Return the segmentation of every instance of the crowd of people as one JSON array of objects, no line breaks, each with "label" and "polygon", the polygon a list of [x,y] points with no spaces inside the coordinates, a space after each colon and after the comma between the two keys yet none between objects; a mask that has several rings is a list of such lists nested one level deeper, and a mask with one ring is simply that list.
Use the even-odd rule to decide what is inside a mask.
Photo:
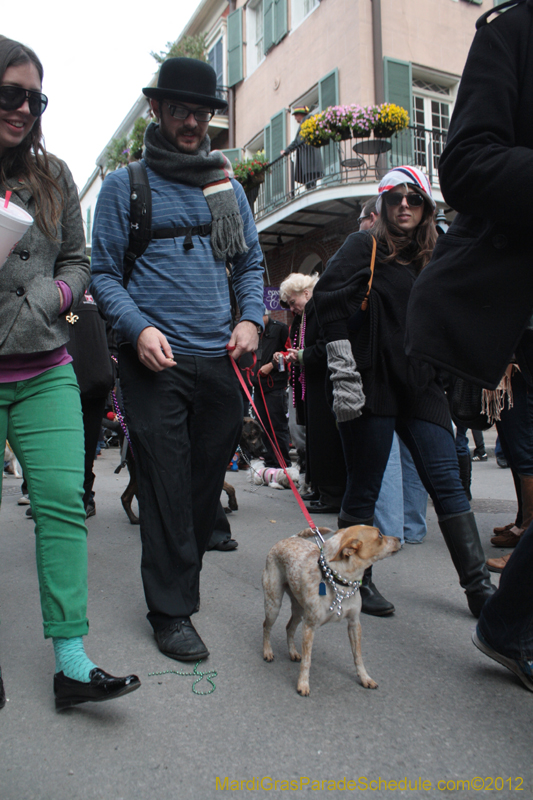
[{"label": "crowd of people", "polygon": [[[412,545],[423,541],[428,494],[472,615],[479,618],[474,644],[513,671],[533,691],[533,591],[530,580],[533,551],[532,329],[533,289],[527,243],[527,204],[519,200],[533,162],[529,60],[533,0],[521,0],[505,15],[481,17],[465,70],[440,167],[442,193],[459,213],[447,233],[437,238],[435,202],[427,175],[412,165],[393,166],[380,181],[378,195],[362,208],[359,230],[348,237],[320,277],[292,274],[281,284],[281,297],[295,318],[291,328],[270,318],[264,307],[262,255],[250,206],[223,153],[211,150],[207,128],[215,110],[222,107],[212,66],[191,58],[168,58],[161,67],[156,86],[144,88],[154,119],[147,128],[142,166],[149,186],[152,221],[144,253],[131,257],[129,171],[113,171],[103,183],[95,213],[91,266],[87,258],[77,191],[67,166],[44,148],[40,122],[48,101],[42,90],[43,68],[36,54],[25,45],[0,36],[0,184],[2,193],[31,215],[34,222],[0,269],[0,428],[22,465],[35,522],[37,566],[45,638],[52,638],[56,662],[53,686],[57,709],[119,697],[140,687],[138,676],[113,677],[94,664],[85,653],[83,638],[88,633],[86,517],[92,500],[93,419],[100,414],[103,395],[82,392],[72,366],[76,335],[69,346],[69,324],[95,303],[116,334],[122,394],[138,479],[143,585],[155,641],[162,654],[180,661],[199,661],[210,654],[190,618],[199,609],[201,561],[215,527],[226,467],[236,449],[242,429],[243,401],[234,366],[242,355],[258,353],[253,375],[261,406],[279,432],[280,458],[290,465],[286,386],[291,378],[296,422],[305,429],[309,511],[337,516],[338,528],[374,524]],[[492,584],[460,464],[463,429],[457,444],[449,405],[458,377],[483,388],[484,406],[497,421],[500,443],[515,480],[519,510],[516,520],[496,533],[496,543],[515,548],[504,562],[499,590]],[[362,611],[379,616],[392,614],[395,606],[378,591],[370,568],[361,587]],[[379,499],[386,485],[398,508],[389,518]],[[240,315],[233,324],[227,264]],[[301,179],[314,184],[322,174],[318,165]],[[81,403],[92,438],[84,440]],[[276,453],[267,450],[266,460],[278,466]],[[0,708],[6,701],[0,672]]]}]

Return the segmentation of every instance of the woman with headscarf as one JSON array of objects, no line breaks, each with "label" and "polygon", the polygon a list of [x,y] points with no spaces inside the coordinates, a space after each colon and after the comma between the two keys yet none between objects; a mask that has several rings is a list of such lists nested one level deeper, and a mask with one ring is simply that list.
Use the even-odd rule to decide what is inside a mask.
[{"label": "woman with headscarf", "polygon": [[409,359],[404,352],[407,305],[414,282],[429,260],[437,237],[434,220],[435,204],[427,177],[418,168],[403,166],[391,170],[380,183],[377,210],[380,215],[373,229],[352,234],[330,262],[314,291],[315,306],[327,341],[328,363],[333,390],[333,409],[337,417],[347,465],[348,481],[338,521],[340,527],[372,523],[375,507],[395,430],[410,451],[423,484],[433,500],[441,529],[472,613],[478,617],[485,600],[494,593],[474,517],[461,484],[448,404],[438,376],[429,364]]}]

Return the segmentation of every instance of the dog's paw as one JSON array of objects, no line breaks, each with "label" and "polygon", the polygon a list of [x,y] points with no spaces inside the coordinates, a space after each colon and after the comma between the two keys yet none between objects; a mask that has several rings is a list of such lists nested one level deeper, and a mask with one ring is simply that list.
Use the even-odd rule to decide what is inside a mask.
[{"label": "dog's paw", "polygon": [[378,687],[378,683],[376,682],[368,676],[365,678],[360,680],[364,688],[371,689],[377,689]]},{"label": "dog's paw", "polygon": [[266,651],[265,649],[263,656],[263,657],[266,662],[272,662],[274,659],[274,655],[272,651],[273,650]]},{"label": "dog's paw", "polygon": [[310,694],[310,688],[308,683],[306,682],[299,682],[297,686],[297,692],[302,696],[309,696]]},{"label": "dog's paw", "polygon": [[300,662],[301,660],[301,655],[295,650],[289,652],[289,656],[291,661],[296,662]]}]

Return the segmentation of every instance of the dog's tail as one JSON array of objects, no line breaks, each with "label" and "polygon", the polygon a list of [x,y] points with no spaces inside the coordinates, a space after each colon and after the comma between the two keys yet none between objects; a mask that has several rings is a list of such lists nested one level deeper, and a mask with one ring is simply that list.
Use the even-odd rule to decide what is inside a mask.
[{"label": "dog's tail", "polygon": [[[295,535],[298,537],[305,538],[311,537],[316,535],[315,531],[308,527]],[[333,530],[325,527],[317,528],[322,535],[323,536],[334,531]]]}]

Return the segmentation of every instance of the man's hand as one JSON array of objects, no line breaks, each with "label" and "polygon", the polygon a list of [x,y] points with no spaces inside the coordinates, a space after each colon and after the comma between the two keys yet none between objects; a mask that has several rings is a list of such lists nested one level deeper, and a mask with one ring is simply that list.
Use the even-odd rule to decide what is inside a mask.
[{"label": "man's hand", "polygon": [[227,346],[230,355],[234,360],[238,360],[241,355],[248,352],[253,352],[258,348],[259,340],[257,330],[257,326],[251,322],[246,320],[238,323],[233,331]]},{"label": "man's hand", "polygon": [[262,376],[266,376],[270,374],[273,370],[274,366],[272,362],[268,362],[268,363],[263,365],[258,371],[258,374]]},{"label": "man's hand", "polygon": [[137,340],[137,354],[142,364],[153,371],[158,372],[176,365],[170,346],[165,336],[159,330],[154,327],[148,327],[143,329]]}]

